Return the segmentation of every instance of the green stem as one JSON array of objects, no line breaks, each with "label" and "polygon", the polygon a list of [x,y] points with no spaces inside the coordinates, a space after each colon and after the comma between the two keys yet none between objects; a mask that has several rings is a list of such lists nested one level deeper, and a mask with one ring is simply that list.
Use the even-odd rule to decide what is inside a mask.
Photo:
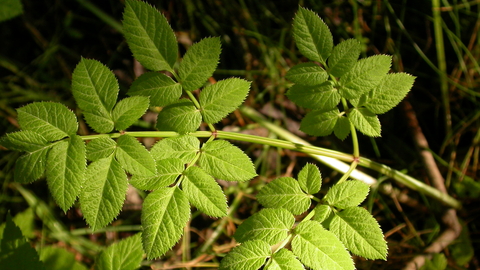
[{"label": "green stem", "polygon": [[77,0],[77,2],[94,14],[100,19],[104,22],[109,25],[116,30],[121,33],[123,33],[123,27],[121,23],[120,23],[114,18],[90,2],[86,0]]}]

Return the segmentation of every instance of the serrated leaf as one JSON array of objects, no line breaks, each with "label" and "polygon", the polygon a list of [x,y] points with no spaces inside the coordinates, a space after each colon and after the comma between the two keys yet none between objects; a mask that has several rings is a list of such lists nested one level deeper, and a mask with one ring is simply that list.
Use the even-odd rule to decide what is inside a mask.
[{"label": "serrated leaf", "polygon": [[320,191],[321,186],[322,182],[322,179],[320,171],[316,165],[308,163],[301,170],[298,175],[298,182],[303,191],[304,191],[309,194],[315,194]]},{"label": "serrated leaf", "polygon": [[351,99],[355,99],[368,92],[380,83],[380,82],[390,69],[392,57],[387,55],[375,55],[370,57],[362,59],[356,62],[352,69],[343,75],[343,76],[340,80],[340,93],[344,98]]},{"label": "serrated leaf", "polygon": [[190,100],[185,99],[181,99],[163,108],[161,112],[158,114],[156,126],[158,130],[163,131],[175,131],[182,134],[190,132],[196,131],[200,125],[202,120],[202,117],[200,112],[194,105]]},{"label": "serrated leaf", "polygon": [[270,259],[270,264],[264,269],[267,270],[301,270],[305,269],[303,265],[290,250],[285,249],[281,249],[281,250],[273,254],[271,258]]},{"label": "serrated leaf", "polygon": [[204,213],[213,217],[222,217],[227,215],[227,203],[225,195],[220,187],[213,177],[208,174],[202,169],[198,167],[192,166],[183,172],[184,178],[182,182],[182,189],[190,202],[192,204]]},{"label": "serrated leaf", "polygon": [[95,60],[82,58],[72,74],[72,92],[78,106],[83,112],[86,121],[97,133],[107,133],[113,130],[114,126],[113,120],[111,116],[111,112],[116,102],[119,90],[118,82],[113,73],[103,64]]},{"label": "serrated leaf", "polygon": [[335,136],[341,140],[343,140],[349,135],[350,131],[350,122],[348,118],[344,116],[340,116],[337,121],[334,127],[334,132]]},{"label": "serrated leaf", "polygon": [[178,47],[175,35],[172,29],[163,15],[157,10],[149,4],[142,1],[131,0],[127,0],[123,16],[123,31],[128,44],[134,56],[142,65],[148,69],[155,71],[167,70],[173,73],[173,67],[177,59],[178,53]]},{"label": "serrated leaf", "polygon": [[292,251],[305,265],[313,269],[346,270],[355,269],[354,263],[348,252],[338,238],[332,233],[324,229],[318,222],[312,221],[303,221],[295,229],[295,233],[297,234],[292,241]]},{"label": "serrated leaf", "polygon": [[365,108],[353,108],[348,115],[348,119],[354,124],[355,128],[364,134],[368,136],[375,137],[381,137],[381,125],[377,116]]},{"label": "serrated leaf", "polygon": [[26,240],[25,236],[23,236],[21,231],[13,221],[9,212],[7,212],[5,229],[3,230],[3,234],[0,243],[0,256],[1,260],[0,269],[4,270],[15,269],[33,269],[44,270],[45,268],[43,264],[39,259],[39,257],[35,249]]},{"label": "serrated leaf", "polygon": [[64,247],[49,246],[45,246],[40,249],[40,259],[48,270],[63,270],[67,269],[72,270],[88,270],[88,268],[84,265],[75,259],[75,254],[66,250]]},{"label": "serrated leaf", "polygon": [[86,156],[88,160],[93,161],[99,160],[99,159],[108,157],[109,156],[113,153],[117,145],[115,141],[112,139],[108,137],[102,137],[94,139],[87,144],[86,149]]},{"label": "serrated leaf", "polygon": [[328,59],[329,71],[333,76],[337,77],[341,77],[350,70],[356,63],[361,51],[361,45],[359,41],[355,39],[348,39],[343,41],[334,47],[331,55]]},{"label": "serrated leaf", "polygon": [[183,234],[184,228],[190,217],[190,206],[187,198],[181,190],[177,187],[159,189],[149,194],[144,201],[141,218],[143,228],[142,239],[143,247],[148,259],[158,258],[164,254],[173,247]]},{"label": "serrated leaf", "polygon": [[133,236],[129,237],[111,245],[107,248],[101,252],[95,262],[95,270],[131,270],[138,269],[142,261],[143,253],[141,242],[141,233],[138,233]]},{"label": "serrated leaf", "polygon": [[120,164],[111,156],[93,162],[88,166],[85,175],[85,181],[80,194],[79,199],[85,220],[93,231],[104,227],[112,221],[119,213],[124,202],[128,184],[126,175]]},{"label": "serrated leaf", "polygon": [[305,63],[301,63],[292,67],[292,68],[287,71],[286,78],[296,84],[306,85],[310,86],[322,84],[324,82],[328,79],[328,73],[321,67],[317,64],[312,62]]},{"label": "serrated leaf", "polygon": [[171,78],[162,73],[156,72],[148,72],[143,74],[134,81],[131,86],[127,93],[128,95],[133,96],[149,96],[151,106],[157,106],[162,107],[170,104],[174,102],[180,98],[182,93],[182,86]]},{"label": "serrated leaf", "polygon": [[62,104],[51,102],[34,102],[17,109],[18,115],[18,122],[22,130],[28,130],[39,134],[49,141],[56,141],[73,134],[76,134],[78,127],[77,119],[74,113]]},{"label": "serrated leaf", "polygon": [[182,61],[180,64],[178,72],[180,77],[181,85],[185,91],[192,91],[197,89],[204,85],[208,78],[212,76],[218,64],[221,51],[221,45],[220,38],[217,37],[203,38],[200,42],[194,44],[189,48],[184,56]]},{"label": "serrated leaf", "polygon": [[362,105],[369,109],[372,113],[377,114],[382,114],[390,110],[403,100],[412,87],[415,77],[410,75],[406,73],[393,73],[391,74],[387,74],[382,80],[378,86],[374,88],[371,92],[367,94],[367,100]]},{"label": "serrated leaf", "polygon": [[62,141],[54,145],[48,153],[47,157],[46,176],[49,189],[55,201],[60,207],[65,212],[72,206],[80,192],[84,178],[86,167],[86,151],[84,142],[79,136],[74,135],[68,140]]},{"label": "serrated leaf", "polygon": [[237,270],[252,269],[250,270],[258,269],[264,264],[266,260],[271,254],[270,245],[263,241],[259,240],[254,240],[252,241],[248,241],[236,247],[225,256],[221,261],[219,269],[226,269],[230,270],[239,269]]},{"label": "serrated leaf", "polygon": [[333,212],[332,208],[328,205],[326,205],[320,204],[316,206],[314,210],[315,210],[315,214],[313,218],[311,219],[313,220],[321,223],[329,218],[329,217]]},{"label": "serrated leaf", "polygon": [[344,209],[350,207],[357,206],[364,201],[367,196],[369,192],[369,186],[361,181],[355,180],[349,180],[333,186],[327,193],[324,198],[329,204],[341,209]]},{"label": "serrated leaf", "polygon": [[134,175],[136,174],[146,176],[152,176],[156,174],[156,166],[155,161],[148,150],[135,138],[128,135],[121,135],[117,141],[117,146],[115,156],[118,161],[125,170],[130,173]]},{"label": "serrated leaf", "polygon": [[151,155],[155,160],[159,160],[169,158],[179,158],[185,164],[191,162],[197,153],[200,149],[200,141],[196,137],[188,135],[181,135],[181,136],[163,139],[155,144],[150,151]]},{"label": "serrated leaf", "polygon": [[7,134],[0,139],[0,145],[1,145],[8,149],[16,151],[20,151],[33,152],[38,150],[48,145],[48,141],[43,136],[36,132],[28,130],[23,130]]},{"label": "serrated leaf", "polygon": [[113,110],[112,115],[115,127],[119,132],[126,129],[134,123],[145,113],[149,106],[149,98],[142,96],[135,96],[133,97],[129,97],[122,100],[118,102]]},{"label": "serrated leaf", "polygon": [[245,99],[249,91],[251,83],[245,80],[234,78],[222,80],[214,84],[206,86],[200,93],[199,101],[202,109],[203,119],[206,123],[213,124],[218,122],[241,105]]},{"label": "serrated leaf", "polygon": [[331,82],[327,80],[327,82],[317,85],[312,86],[308,86],[296,84],[291,87],[287,93],[287,96],[296,104],[305,108],[326,111],[334,109],[337,106],[341,99],[341,97],[336,88],[334,88]]},{"label": "serrated leaf", "polygon": [[330,224],[330,231],[338,237],[352,253],[368,259],[381,259],[386,260],[387,252],[387,245],[382,232],[376,220],[366,209],[359,207],[351,207],[337,213]]},{"label": "serrated leaf", "polygon": [[279,208],[264,208],[247,219],[239,226],[233,236],[237,242],[241,243],[252,240],[261,240],[271,245],[274,245],[286,239],[295,222],[295,217],[287,209]]},{"label": "serrated leaf", "polygon": [[306,115],[301,121],[300,130],[310,135],[317,136],[326,136],[332,133],[337,122],[340,116],[340,111],[336,108],[329,111],[315,110],[308,113]]},{"label": "serrated leaf", "polygon": [[289,210],[292,214],[297,215],[301,214],[306,211],[309,207],[311,203],[311,199],[301,189],[298,181],[293,178],[289,177],[281,177],[276,179],[269,183],[261,189],[257,195],[257,199],[263,206],[273,208],[283,208]]},{"label": "serrated leaf", "polygon": [[167,158],[167,159],[156,160],[156,166],[157,172],[155,176],[145,177],[146,176],[133,175],[130,181],[131,185],[139,189],[146,190],[154,190],[166,187],[174,183],[178,176],[180,176],[184,170],[184,162],[177,158]]},{"label": "serrated leaf", "polygon": [[37,150],[33,152],[27,153],[22,156],[18,158],[15,164],[14,175],[14,181],[23,184],[30,183],[42,177],[45,171],[47,160],[47,154],[50,149],[51,145],[49,145]]},{"label": "serrated leaf", "polygon": [[228,181],[246,181],[251,179],[257,175],[254,165],[250,159],[242,150],[230,143],[224,140],[215,140],[205,143],[202,147],[201,152],[202,152],[198,161],[199,166],[209,174],[216,178]]},{"label": "serrated leaf", "polygon": [[294,19],[293,26],[293,34],[299,51],[310,60],[319,62],[325,64],[327,58],[331,53],[333,45],[333,37],[328,27],[319,16],[315,13],[302,7],[300,7]]}]

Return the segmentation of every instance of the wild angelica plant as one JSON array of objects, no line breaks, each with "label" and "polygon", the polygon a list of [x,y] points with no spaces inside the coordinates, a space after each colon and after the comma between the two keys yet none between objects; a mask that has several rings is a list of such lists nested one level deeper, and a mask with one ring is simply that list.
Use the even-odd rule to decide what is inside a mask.
[{"label": "wild angelica plant", "polygon": [[[178,60],[178,47],[174,33],[164,16],[150,5],[136,0],[126,0],[123,22],[125,38],[135,58],[149,71],[135,80],[127,93],[129,97],[118,101],[119,85],[113,73],[103,64],[95,60],[82,58],[72,75],[72,92],[87,124],[97,135],[77,136],[78,124],[76,115],[63,104],[51,102],[34,102],[18,109],[18,120],[21,130],[4,136],[0,143],[8,149],[27,152],[16,161],[14,181],[29,184],[45,175],[50,192],[61,209],[67,211],[79,197],[81,211],[93,232],[112,222],[121,210],[129,183],[137,189],[150,191],[144,201],[141,216],[142,232],[108,248],[97,258],[96,269],[110,269],[114,263],[130,257],[133,269],[139,265],[144,251],[149,259],[159,258],[172,248],[182,236],[193,206],[209,216],[219,218],[227,216],[228,205],[225,194],[215,179],[241,182],[250,180],[257,175],[254,165],[245,153],[227,140],[231,139],[268,144],[273,143],[272,139],[215,130],[214,125],[239,107],[249,93],[250,82],[237,78],[224,79],[214,84],[205,84],[216,69],[221,51],[221,40],[216,37],[205,38],[188,49],[182,60]],[[309,135],[324,136],[333,133],[342,140],[351,135],[354,150],[350,169],[322,198],[318,194],[322,186],[321,172],[315,164],[306,164],[296,178],[281,177],[267,184],[257,195],[257,199],[265,207],[241,223],[234,235],[239,245],[229,252],[219,265],[221,269],[301,269],[305,266],[315,269],[355,269],[351,253],[369,259],[387,259],[387,246],[383,234],[374,217],[360,205],[369,194],[369,185],[348,178],[360,159],[356,130],[372,138],[380,136],[381,126],[377,116],[395,107],[406,95],[412,86],[415,77],[405,73],[389,73],[392,57],[385,55],[377,55],[358,60],[361,50],[360,42],[351,38],[334,46],[332,35],[326,24],[313,12],[300,7],[294,19],[293,32],[299,51],[312,62],[301,63],[290,69],[285,77],[295,84],[286,93],[294,103],[309,110],[299,128]],[[158,115],[156,127],[159,131],[132,132],[127,130],[152,106],[163,107]],[[138,141],[138,137],[163,137],[149,151]],[[198,131],[202,122],[207,124],[209,131]],[[192,92],[200,88],[198,97]],[[202,143],[200,137],[209,138]]]}]

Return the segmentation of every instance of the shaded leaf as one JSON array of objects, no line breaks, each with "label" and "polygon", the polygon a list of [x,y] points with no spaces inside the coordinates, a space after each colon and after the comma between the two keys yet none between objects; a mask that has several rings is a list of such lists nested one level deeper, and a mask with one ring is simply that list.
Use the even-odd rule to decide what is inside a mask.
[{"label": "shaded leaf", "polygon": [[331,207],[328,205],[318,204],[315,208],[315,214],[312,220],[322,223],[324,221],[328,219],[333,212]]},{"label": "shaded leaf", "polygon": [[381,125],[377,116],[365,108],[353,108],[348,115],[348,119],[354,124],[355,128],[364,134],[368,136],[375,137],[381,137]]},{"label": "shaded leaf", "polygon": [[82,264],[75,259],[75,254],[72,253],[63,248],[52,246],[45,246],[41,248],[40,259],[48,270],[66,270],[64,269],[73,270],[89,270],[86,266]]},{"label": "shaded leaf", "polygon": [[180,84],[176,82],[171,78],[162,73],[156,72],[148,72],[143,74],[134,81],[131,86],[127,93],[128,95],[133,96],[148,96],[150,99],[150,104],[153,106],[158,106],[162,107],[170,104],[174,102],[180,98],[182,93],[182,88]]},{"label": "shaded leaf", "polygon": [[292,86],[287,93],[287,96],[296,104],[305,108],[326,111],[334,109],[337,106],[341,99],[341,97],[336,88],[334,88],[331,82],[327,80],[327,82],[317,85],[311,86],[306,86],[298,84]]},{"label": "shaded leaf", "polygon": [[143,257],[143,252],[141,242],[141,233],[138,233],[133,236],[124,239],[118,242],[111,245],[100,253],[100,254],[96,260],[95,267],[96,270],[132,270],[137,269],[140,267]]},{"label": "shaded leaf", "polygon": [[255,240],[251,241],[248,241],[230,251],[221,261],[219,269],[239,269],[237,270],[252,269],[250,270],[258,269],[264,264],[266,260],[271,254],[270,245],[263,241],[259,240]]},{"label": "shaded leaf", "polygon": [[114,122],[115,128],[119,131],[125,130],[138,120],[145,113],[149,106],[149,98],[141,96],[135,96],[133,97],[129,97],[122,100],[117,103],[112,113],[112,117]]},{"label": "shaded leaf", "polygon": [[20,151],[33,152],[43,148],[49,144],[47,140],[43,136],[36,132],[28,130],[23,130],[7,134],[0,139],[0,145],[1,145],[8,149],[16,151]]},{"label": "shaded leaf", "polygon": [[33,152],[27,153],[22,156],[18,158],[15,164],[14,175],[14,180],[19,183],[23,183],[24,184],[32,182],[42,177],[45,171],[47,160],[47,154],[50,149],[51,145],[49,145]]},{"label": "shaded leaf", "polygon": [[130,184],[139,189],[146,190],[155,190],[161,188],[166,187],[174,183],[178,176],[180,176],[184,170],[184,163],[180,159],[176,158],[167,158],[167,159],[156,160],[156,166],[157,172],[155,176],[149,176],[149,177],[137,175],[133,175],[130,181]]},{"label": "shaded leaf", "polygon": [[202,120],[202,117],[200,112],[194,105],[190,100],[185,99],[181,99],[163,108],[163,110],[158,114],[156,126],[158,130],[163,131],[175,131],[182,134],[190,132],[196,131],[200,125]]},{"label": "shaded leaf", "polygon": [[182,235],[185,227],[190,217],[190,208],[187,197],[184,194],[177,186],[170,188],[161,188],[149,194],[144,201],[141,218],[143,228],[142,239],[143,247],[148,259],[158,258],[163,255],[175,245]]},{"label": "shaded leaf", "polygon": [[294,178],[288,177],[281,177],[276,179],[269,183],[260,190],[257,196],[258,201],[265,207],[276,208],[284,208],[290,211],[292,214],[297,215],[301,214],[309,208],[311,201],[307,194],[302,191],[298,182]]},{"label": "shaded leaf", "polygon": [[340,111],[336,108],[329,111],[315,110],[308,113],[301,121],[300,130],[310,135],[317,136],[326,136],[332,133],[337,122],[340,116]]},{"label": "shaded leaf", "polygon": [[350,121],[347,117],[343,116],[340,116],[337,121],[334,127],[334,132],[335,136],[341,140],[343,140],[349,135],[350,131]]},{"label": "shaded leaf", "polygon": [[199,166],[209,174],[219,179],[230,181],[246,181],[251,179],[257,175],[254,165],[250,159],[242,150],[225,140],[214,140],[204,144],[201,149],[201,154],[198,162]]},{"label": "shaded leaf", "polygon": [[86,155],[88,160],[93,161],[99,160],[99,159],[108,157],[109,156],[113,153],[116,148],[117,144],[114,140],[108,137],[102,137],[94,139],[87,144],[86,151]]},{"label": "shaded leaf", "polygon": [[310,86],[322,84],[324,82],[328,79],[328,73],[321,67],[317,64],[312,62],[305,63],[301,63],[296,65],[289,69],[286,75],[287,79],[296,84],[306,85]]}]

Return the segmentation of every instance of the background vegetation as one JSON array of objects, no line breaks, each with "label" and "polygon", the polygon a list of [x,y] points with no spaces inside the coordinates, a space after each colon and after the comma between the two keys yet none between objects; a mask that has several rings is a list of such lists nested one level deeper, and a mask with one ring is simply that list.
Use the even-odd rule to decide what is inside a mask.
[{"label": "background vegetation", "polygon": [[[357,261],[358,269],[401,269],[417,255],[437,242],[446,230],[455,233],[447,248],[441,248],[450,269],[479,269],[480,231],[480,184],[478,180],[480,141],[480,65],[480,20],[479,1],[338,1],[173,0],[169,1],[148,1],[164,13],[177,35],[182,53],[194,42],[208,36],[221,36],[223,49],[219,67],[212,80],[235,76],[252,80],[252,92],[245,104],[263,113],[272,123],[285,128],[313,144],[345,152],[351,152],[350,140],[340,141],[334,137],[312,138],[298,132],[299,122],[304,112],[284,96],[290,84],[284,77],[289,67],[306,60],[300,58],[292,37],[292,19],[299,5],[312,9],[324,19],[332,31],[336,43],[351,36],[359,39],[364,47],[363,56],[384,53],[394,55],[394,71],[404,71],[417,76],[415,85],[405,101],[392,111],[380,117],[383,128],[381,138],[371,139],[361,136],[361,154],[409,174],[451,194],[462,202],[463,209],[446,215],[443,207],[436,202],[378,175],[373,176],[398,192],[372,192],[366,206],[380,222],[389,245],[388,261]],[[17,130],[15,109],[32,101],[49,100],[61,102],[75,110],[70,87],[71,74],[81,57],[97,59],[114,71],[121,86],[120,95],[125,96],[126,89],[143,70],[134,60],[122,34],[120,22],[124,5],[123,1],[97,1],[23,0],[23,14],[0,23],[0,135]],[[44,180],[22,186],[13,183],[13,165],[19,153],[0,149],[0,221],[4,222],[8,210],[35,247],[40,251],[59,247],[71,252],[65,255],[88,267],[92,265],[95,257],[103,247],[139,231],[140,208],[143,194],[135,190],[130,191],[122,214],[103,232],[91,234],[78,209],[72,208],[65,214],[53,203]],[[200,215],[194,218],[184,239],[161,261],[144,261],[142,265],[155,269],[214,267],[223,254],[236,244],[229,238],[237,225],[259,207],[254,195],[264,184],[278,176],[296,175],[298,171],[310,158],[294,152],[261,146],[242,144],[252,157],[261,176],[246,184],[225,187],[234,214],[225,219],[214,221]],[[276,136],[239,111],[222,123],[224,129],[239,130],[265,136]],[[321,167],[325,184],[338,178],[335,171]],[[147,117],[135,125],[138,130],[149,129],[155,124]],[[81,134],[89,134],[88,128],[83,124]],[[6,5],[14,1],[2,0],[0,5]]]}]

